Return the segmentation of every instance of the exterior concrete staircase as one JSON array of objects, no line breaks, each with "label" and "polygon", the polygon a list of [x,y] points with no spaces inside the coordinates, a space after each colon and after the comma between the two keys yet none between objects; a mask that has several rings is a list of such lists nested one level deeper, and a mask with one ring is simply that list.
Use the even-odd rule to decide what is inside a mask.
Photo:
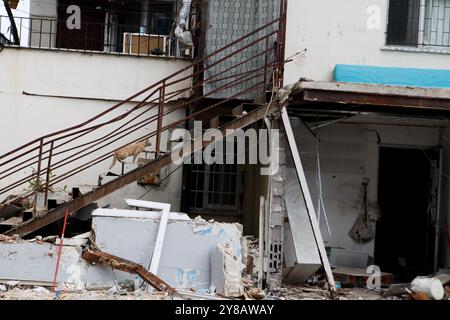
[{"label": "exterior concrete staircase", "polygon": [[[282,77],[284,49],[282,41],[283,24],[285,17],[285,12],[281,17],[240,38],[212,54],[196,60],[190,65],[152,85],[90,119],[78,125],[43,136],[0,156],[0,197],[7,198],[0,206],[0,216],[9,217],[17,212],[17,201],[26,200],[31,202],[30,216],[3,233],[7,235],[17,234],[24,236],[61,219],[67,209],[73,213],[117,190],[138,180],[172,163],[171,154],[162,152],[162,134],[172,128],[183,126],[189,120],[194,120],[207,114],[211,117],[210,126],[221,130],[225,138],[227,129],[240,129],[250,125],[279,110],[277,102],[255,104],[243,103],[239,98],[251,94],[257,97],[267,97],[267,92],[282,86]],[[93,187],[92,191],[73,195],[66,203],[53,203],[54,208],[48,209],[51,188],[84,171],[103,162],[110,161],[114,151],[132,143],[154,138],[155,158],[133,170],[117,176],[114,180]],[[219,83],[214,90],[185,98],[192,92],[200,92],[206,83]],[[25,185],[31,183],[35,186],[32,190],[14,197],[14,192]],[[188,116],[173,121],[169,116],[177,110],[184,110]],[[220,66],[221,73],[203,79],[206,70]],[[39,195],[44,195],[45,211],[38,214],[37,201]],[[153,131],[136,138],[135,133],[147,126],[157,127]],[[225,94],[232,91],[226,99],[211,99],[212,95],[220,93]],[[126,105],[135,104],[117,116],[117,112]],[[231,112],[217,112],[218,106],[228,108]],[[242,72],[242,65],[253,66],[249,71]],[[191,152],[195,152],[197,147],[191,140],[184,143],[192,143]],[[31,167],[33,172],[27,175],[22,172]],[[211,141],[203,141],[200,148],[206,147]],[[231,106],[236,106],[236,101],[241,101],[232,111]],[[192,79],[198,79],[192,85]]]}]

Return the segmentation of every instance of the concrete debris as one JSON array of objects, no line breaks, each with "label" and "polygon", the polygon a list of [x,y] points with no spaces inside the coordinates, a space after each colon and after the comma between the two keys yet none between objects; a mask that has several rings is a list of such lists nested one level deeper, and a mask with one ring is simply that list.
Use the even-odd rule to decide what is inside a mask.
[{"label": "concrete debris", "polygon": [[0,292],[4,292],[8,290],[7,289],[5,285],[0,284]]},{"label": "concrete debris", "polygon": [[212,281],[212,286],[216,288],[216,293],[223,296],[230,297],[241,297],[244,293],[244,287],[241,280],[242,276],[243,265],[240,259],[229,243],[217,243],[211,254],[211,263],[212,267],[211,271]]},{"label": "concrete debris", "polygon": [[31,291],[38,293],[49,293],[50,291],[43,287],[38,286],[38,287],[33,288]]},{"label": "concrete debris", "polygon": [[388,289],[388,290],[383,293],[383,297],[385,298],[390,297],[396,297],[408,295],[408,289],[410,289],[410,285],[409,283],[407,284],[392,284]]},{"label": "concrete debris", "polygon": [[262,290],[258,288],[249,288],[251,289],[247,289],[245,293],[247,295],[245,296],[252,299],[259,300],[264,299],[266,297],[266,293]]},{"label": "concrete debris", "polygon": [[18,286],[20,283],[20,281],[7,281],[6,284],[8,288],[12,288]]},{"label": "concrete debris", "polygon": [[[242,226],[238,224],[210,223],[200,218],[192,220],[180,219],[172,219],[170,214],[166,232],[157,275],[173,287],[178,289],[195,290],[209,289],[211,285],[211,258],[212,250],[218,242],[230,243],[237,256],[242,260]],[[95,243],[101,251],[115,255],[144,266],[149,267],[155,246],[155,242],[159,226],[160,213],[149,211],[98,209],[93,214],[93,220],[92,227],[95,234]],[[100,266],[93,266],[86,271],[86,285],[109,283],[109,289],[113,284],[114,278],[120,283],[128,281],[134,282],[134,276],[118,271],[113,274],[110,269]]]},{"label": "concrete debris", "polygon": [[82,255],[83,259],[93,264],[99,264],[107,266],[126,272],[139,275],[146,282],[159,291],[164,291],[173,294],[176,292],[175,289],[166,283],[158,277],[145,269],[143,266],[138,264],[119,257],[102,252],[97,250],[93,251],[85,250]]},{"label": "concrete debris", "polygon": [[11,236],[13,237],[0,234],[0,243],[4,243],[21,242],[25,241],[23,240],[17,235]]},{"label": "concrete debris", "polygon": [[244,257],[244,261],[245,267],[244,272],[244,276],[248,278],[251,283],[258,280],[258,272],[260,268],[258,264],[260,252],[259,247],[259,240],[252,237],[244,237],[243,239],[244,245],[243,243],[243,248],[245,248],[245,252],[243,253]]},{"label": "concrete debris", "polygon": [[176,300],[176,297],[171,297],[164,293],[157,292],[151,293],[143,292],[139,294],[132,292],[109,294],[105,291],[89,291],[85,290],[70,292],[60,291],[58,295],[50,291],[41,293],[33,292],[32,289],[15,289],[5,292],[0,292],[0,299],[5,300]]},{"label": "concrete debris", "polygon": [[[65,238],[63,241],[63,246],[83,247],[87,245],[88,240],[87,238],[83,239],[84,238]],[[60,238],[56,238],[54,242],[55,245],[59,245],[61,244],[61,240]]]}]

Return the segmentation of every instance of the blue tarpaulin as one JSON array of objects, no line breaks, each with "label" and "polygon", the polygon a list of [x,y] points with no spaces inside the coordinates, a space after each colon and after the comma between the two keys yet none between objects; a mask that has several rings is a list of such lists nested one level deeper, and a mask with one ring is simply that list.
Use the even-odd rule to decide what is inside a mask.
[{"label": "blue tarpaulin", "polygon": [[334,75],[334,80],[338,82],[364,83],[371,84],[393,85],[400,86],[426,87],[439,88],[450,88],[450,70],[442,69],[430,69],[408,68],[387,67],[352,65],[346,65],[340,64],[335,66]]}]

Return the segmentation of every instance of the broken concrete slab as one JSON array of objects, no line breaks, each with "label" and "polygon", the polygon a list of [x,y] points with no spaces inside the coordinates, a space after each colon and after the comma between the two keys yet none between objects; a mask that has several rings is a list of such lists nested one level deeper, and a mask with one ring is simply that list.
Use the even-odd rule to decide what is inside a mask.
[{"label": "broken concrete slab", "polygon": [[[30,242],[22,241],[21,242],[3,243],[0,246],[0,281],[10,281],[38,282],[43,283],[48,285],[52,284],[58,253],[58,246],[47,243]],[[81,248],[77,247],[62,246],[60,269],[57,280],[58,283],[63,282],[68,283],[77,287],[83,287],[83,279],[85,271],[85,265],[87,265],[81,258]]]},{"label": "broken concrete slab", "polygon": [[211,254],[211,286],[215,288],[217,294],[227,297],[241,297],[244,293],[244,287],[242,281],[241,282],[243,266],[241,258],[236,255],[229,243],[217,243]]},{"label": "broken concrete slab", "polygon": [[[238,224],[232,224],[210,223],[202,219],[186,220],[185,216],[174,213],[170,213],[159,267],[157,275],[170,285],[176,288],[195,289],[209,289],[211,280],[211,269],[210,256],[217,242],[226,242],[230,243],[237,256],[241,257],[242,251],[241,241],[242,231],[242,226]],[[95,234],[95,243],[101,251],[112,254],[148,267],[154,250],[156,237],[159,225],[160,212],[129,210],[97,209],[93,214],[93,230]],[[100,266],[92,266],[87,271],[86,281],[89,286],[103,284],[114,285],[114,278],[119,282],[134,282],[134,277],[129,274]]]},{"label": "broken concrete slab", "polygon": [[284,253],[286,264],[286,268],[284,271],[283,281],[286,283],[297,284],[306,282],[311,275],[318,271],[321,266],[321,262],[313,232],[306,208],[306,204],[301,196],[301,191],[298,182],[295,169],[290,168],[286,168],[286,177],[285,194],[286,208],[290,217],[295,217],[285,224],[285,242]]}]

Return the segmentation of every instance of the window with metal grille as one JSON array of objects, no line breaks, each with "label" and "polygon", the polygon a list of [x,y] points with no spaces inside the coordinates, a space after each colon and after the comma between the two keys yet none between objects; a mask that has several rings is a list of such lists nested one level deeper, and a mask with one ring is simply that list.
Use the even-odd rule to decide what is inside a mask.
[{"label": "window with metal grille", "polygon": [[211,165],[200,164],[202,165],[192,165],[190,184],[190,211],[196,211],[215,210],[226,211],[232,213],[238,212],[240,208],[241,188],[241,174],[238,165],[217,164]]},{"label": "window with metal grille", "polygon": [[203,213],[239,214],[241,207],[243,190],[242,189],[243,169],[242,165],[237,164],[237,157],[235,153],[231,154],[226,154],[226,143],[224,143],[224,154],[222,155],[225,163],[227,159],[233,159],[233,164],[215,164],[210,165],[204,164],[196,164],[186,165],[184,169],[186,175],[184,185],[186,201],[183,209],[191,213]]},{"label": "window with metal grille", "polygon": [[389,4],[388,24],[387,33],[387,45],[402,45],[426,48],[433,47],[439,48],[446,47],[450,47],[450,0],[391,0]]}]

